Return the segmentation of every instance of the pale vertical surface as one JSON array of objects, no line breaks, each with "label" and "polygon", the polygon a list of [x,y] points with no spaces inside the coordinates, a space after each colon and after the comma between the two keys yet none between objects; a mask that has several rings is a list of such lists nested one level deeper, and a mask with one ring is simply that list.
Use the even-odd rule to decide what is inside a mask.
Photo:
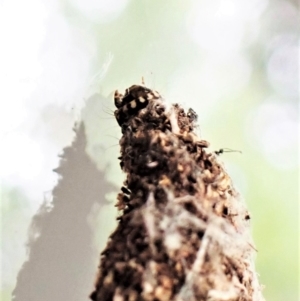
[{"label": "pale vertical surface", "polygon": [[[28,259],[22,267],[18,275],[16,287],[13,292],[13,300],[22,301],[55,300],[59,301],[70,300],[87,300],[95,277],[95,267],[97,263],[98,253],[97,247],[93,243],[93,231],[88,222],[88,217],[96,203],[102,209],[106,203],[104,195],[114,188],[105,181],[104,173],[98,170],[95,164],[86,153],[86,137],[83,122],[75,130],[75,138],[71,146],[64,148],[59,167],[55,169],[60,178],[52,193],[54,199],[49,203],[44,203],[32,219],[27,247],[29,252]],[[90,219],[95,219],[96,211]]]}]

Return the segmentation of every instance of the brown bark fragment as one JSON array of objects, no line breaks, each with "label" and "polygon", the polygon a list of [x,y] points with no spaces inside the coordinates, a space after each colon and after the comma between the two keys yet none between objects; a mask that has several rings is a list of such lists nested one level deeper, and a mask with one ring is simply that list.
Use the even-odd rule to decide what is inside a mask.
[{"label": "brown bark fragment", "polygon": [[253,250],[249,228],[249,214],[240,196],[233,185],[217,154],[207,151],[208,142],[199,138],[195,132],[197,115],[191,108],[186,112],[177,104],[169,106],[158,93],[142,86],[133,86],[116,100],[118,110],[114,113],[122,129],[123,136],[120,141],[121,151],[121,166],[127,177],[116,205],[121,212],[117,229],[111,236],[106,248],[102,253],[99,272],[91,299],[97,301],[138,301],[203,300],[262,301],[261,289],[258,282],[253,262]]}]

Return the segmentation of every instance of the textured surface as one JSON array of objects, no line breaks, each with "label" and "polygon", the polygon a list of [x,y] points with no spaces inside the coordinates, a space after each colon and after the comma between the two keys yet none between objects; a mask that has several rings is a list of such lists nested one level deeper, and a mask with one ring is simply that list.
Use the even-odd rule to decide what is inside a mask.
[{"label": "textured surface", "polygon": [[[168,105],[157,92],[138,86],[133,86],[126,90],[125,97],[116,91],[115,98],[116,109],[115,116],[122,129],[120,165],[127,177],[116,205],[120,211],[119,223],[102,254],[95,289],[90,298],[97,301],[150,300],[263,300],[254,267],[253,260],[254,249],[249,232],[249,213],[216,154],[207,151],[208,142],[199,138],[195,132],[197,115],[191,108],[186,112],[178,105]],[[138,106],[142,99],[146,100],[147,106]]]}]

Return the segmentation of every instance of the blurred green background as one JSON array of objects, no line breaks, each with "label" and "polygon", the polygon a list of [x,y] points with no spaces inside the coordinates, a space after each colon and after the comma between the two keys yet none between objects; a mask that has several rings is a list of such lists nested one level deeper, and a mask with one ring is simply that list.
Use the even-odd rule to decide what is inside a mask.
[{"label": "blurred green background", "polygon": [[[244,197],[250,210],[254,240],[258,250],[256,264],[266,300],[281,301],[299,301],[299,145],[299,11],[297,1],[269,0],[196,0],[192,1],[168,0],[85,0],[61,1],[31,0],[25,3],[18,1],[3,2],[3,21],[8,30],[5,37],[7,49],[3,78],[7,83],[1,92],[7,101],[2,107],[9,111],[2,118],[4,147],[2,175],[3,179],[1,208],[2,216],[2,300],[9,300],[18,271],[26,257],[25,242],[30,219],[45,198],[49,198],[56,179],[51,170],[58,165],[57,153],[72,140],[72,125],[81,113],[87,124],[88,152],[100,168],[108,166],[107,179],[120,187],[124,178],[118,167],[118,140],[121,134],[113,117],[112,93],[117,88],[121,91],[144,78],[147,86],[156,89],[171,102],[179,102],[187,108],[191,107],[198,113],[201,136],[210,142],[212,150],[227,148],[243,151],[239,153],[225,153],[222,158],[238,189]],[[106,196],[111,202],[98,216],[99,231],[95,233],[95,241],[99,249],[103,247],[109,233],[115,224],[114,194]],[[104,102],[92,102],[92,95],[101,95]]]}]

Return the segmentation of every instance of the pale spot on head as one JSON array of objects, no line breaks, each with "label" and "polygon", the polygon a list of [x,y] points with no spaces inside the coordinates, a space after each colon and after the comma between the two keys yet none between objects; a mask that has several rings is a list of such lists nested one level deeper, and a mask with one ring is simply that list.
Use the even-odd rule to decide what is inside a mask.
[{"label": "pale spot on head", "polygon": [[135,100],[134,100],[130,102],[130,105],[131,109],[137,108],[136,107],[137,105]]},{"label": "pale spot on head", "polygon": [[150,93],[147,94],[147,99],[149,100],[153,99],[153,95]]},{"label": "pale spot on head", "polygon": [[144,99],[146,98],[140,97],[139,98],[139,102],[141,103],[145,103],[146,100]]},{"label": "pale spot on head", "polygon": [[153,161],[148,163],[147,162],[147,167],[152,168],[156,168],[154,167],[158,166],[158,162],[157,161]]}]

